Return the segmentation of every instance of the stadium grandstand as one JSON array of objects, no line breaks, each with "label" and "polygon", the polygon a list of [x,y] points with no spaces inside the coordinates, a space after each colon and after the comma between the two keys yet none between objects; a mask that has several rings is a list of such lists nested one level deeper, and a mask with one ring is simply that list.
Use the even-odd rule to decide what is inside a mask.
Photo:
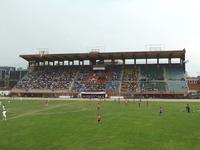
[{"label": "stadium grandstand", "polygon": [[57,54],[40,54],[20,55],[21,58],[25,59],[28,63],[28,71],[17,83],[12,89],[11,93],[14,95],[25,96],[43,96],[57,97],[63,95],[68,95],[72,97],[108,97],[113,96],[136,97],[140,96],[145,97],[159,97],[164,98],[183,97],[187,95],[188,91],[188,86],[185,71],[185,49],[181,50],[146,51],[124,52],[108,52],[100,53],[102,52],[79,53]]}]

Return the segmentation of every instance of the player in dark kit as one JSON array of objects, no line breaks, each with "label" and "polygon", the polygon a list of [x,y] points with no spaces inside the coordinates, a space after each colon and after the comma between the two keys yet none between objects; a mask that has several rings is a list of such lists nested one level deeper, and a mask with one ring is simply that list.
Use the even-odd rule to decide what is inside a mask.
[{"label": "player in dark kit", "polygon": [[140,98],[138,102],[139,109],[141,107],[142,99]]},{"label": "player in dark kit", "polygon": [[139,109],[141,106],[141,98],[138,102]]},{"label": "player in dark kit", "polygon": [[147,99],[146,104],[147,108],[149,105],[149,101]]},{"label": "player in dark kit", "polygon": [[186,110],[189,114],[190,112],[190,107],[188,103],[186,106]]}]

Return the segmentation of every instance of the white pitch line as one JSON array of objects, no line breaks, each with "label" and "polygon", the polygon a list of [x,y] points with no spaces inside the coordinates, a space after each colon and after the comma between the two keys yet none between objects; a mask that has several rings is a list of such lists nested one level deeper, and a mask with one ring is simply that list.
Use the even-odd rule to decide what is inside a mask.
[{"label": "white pitch line", "polygon": [[65,114],[69,112],[71,113],[72,112],[79,112],[87,110],[87,108],[83,108],[79,110],[75,110],[69,111],[69,110],[66,112],[62,112],[48,113],[34,113],[37,115],[50,115],[61,114]]},{"label": "white pitch line", "polygon": [[71,104],[72,103],[66,103],[68,104],[64,104],[56,105],[51,107],[49,106],[46,108],[45,108],[38,110],[33,111],[25,113],[12,117],[11,116],[8,120],[12,119],[21,118],[21,117],[33,115],[38,113],[41,112],[53,109],[57,108]]}]

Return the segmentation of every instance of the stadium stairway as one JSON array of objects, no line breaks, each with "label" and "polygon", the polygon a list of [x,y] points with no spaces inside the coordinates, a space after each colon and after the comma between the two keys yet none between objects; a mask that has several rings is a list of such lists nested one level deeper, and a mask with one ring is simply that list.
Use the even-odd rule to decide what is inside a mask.
[{"label": "stadium stairway", "polygon": [[76,73],[76,74],[71,84],[70,83],[69,91],[72,92],[72,88],[74,85],[74,83],[77,79],[80,72],[79,69]]},{"label": "stadium stairway", "polygon": [[121,77],[119,85],[119,89],[118,92],[121,93],[122,89],[121,91],[123,77],[124,73],[124,66],[122,66]]}]

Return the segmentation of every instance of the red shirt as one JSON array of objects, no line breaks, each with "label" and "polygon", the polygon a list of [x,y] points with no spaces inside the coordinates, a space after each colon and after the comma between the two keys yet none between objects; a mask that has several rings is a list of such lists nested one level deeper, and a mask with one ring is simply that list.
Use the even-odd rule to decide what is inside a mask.
[{"label": "red shirt", "polygon": [[99,115],[97,115],[96,119],[99,120],[101,120],[101,116]]}]

